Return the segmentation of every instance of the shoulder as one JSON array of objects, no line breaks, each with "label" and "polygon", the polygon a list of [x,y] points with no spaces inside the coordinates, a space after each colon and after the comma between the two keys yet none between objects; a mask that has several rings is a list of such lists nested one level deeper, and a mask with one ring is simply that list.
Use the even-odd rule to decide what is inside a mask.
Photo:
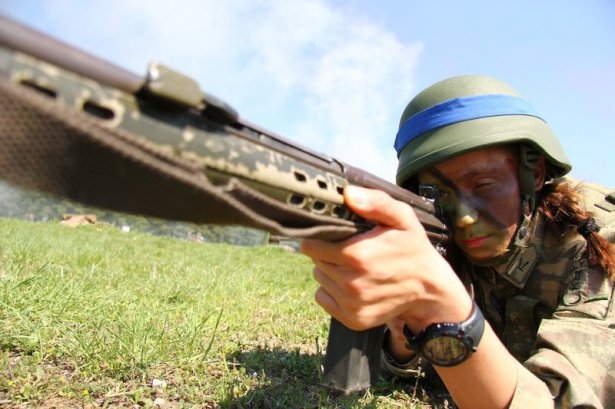
[{"label": "shoulder", "polygon": [[[543,246],[541,259],[543,263],[539,269],[547,273],[555,271],[561,271],[560,279],[563,285],[556,316],[563,317],[590,317],[613,323],[614,318],[612,301],[614,296],[614,283],[604,273],[602,269],[592,266],[587,249],[587,241],[575,229],[564,236],[555,231],[551,231]],[[568,177],[553,181],[558,184],[567,184],[570,189],[577,193],[575,206],[579,206],[593,217],[600,228],[599,234],[611,242],[615,242],[615,190],[597,184],[582,182]]]},{"label": "shoulder", "polygon": [[590,212],[600,227],[601,227],[600,234],[611,242],[615,242],[615,188],[609,188],[595,183],[583,182],[570,177],[566,177],[557,180],[553,183],[567,183],[579,193],[579,204],[585,211]]}]

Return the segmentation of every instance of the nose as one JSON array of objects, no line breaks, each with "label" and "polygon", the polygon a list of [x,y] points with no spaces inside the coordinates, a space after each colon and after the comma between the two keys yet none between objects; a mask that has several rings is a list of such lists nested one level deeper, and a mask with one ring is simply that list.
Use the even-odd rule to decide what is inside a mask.
[{"label": "nose", "polygon": [[478,221],[478,213],[475,208],[464,201],[459,200],[456,207],[455,217],[454,224],[459,228],[464,228],[473,224]]}]

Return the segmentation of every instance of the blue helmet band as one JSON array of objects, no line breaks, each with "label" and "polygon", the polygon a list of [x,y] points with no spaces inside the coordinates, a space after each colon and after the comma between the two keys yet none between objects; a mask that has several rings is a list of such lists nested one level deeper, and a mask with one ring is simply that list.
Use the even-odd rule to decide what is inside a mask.
[{"label": "blue helmet band", "polygon": [[536,117],[542,120],[531,105],[525,99],[505,94],[492,94],[488,95],[477,95],[450,99],[434,105],[415,114],[409,118],[401,125],[396,137],[394,145],[398,156],[403,148],[411,141],[423,133],[431,131],[441,127],[465,121],[487,117],[509,115],[527,115]]}]

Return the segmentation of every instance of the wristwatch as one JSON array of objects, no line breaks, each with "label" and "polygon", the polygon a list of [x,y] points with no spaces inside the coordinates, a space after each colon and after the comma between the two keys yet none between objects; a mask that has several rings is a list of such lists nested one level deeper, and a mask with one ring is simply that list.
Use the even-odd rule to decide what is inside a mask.
[{"label": "wristwatch", "polygon": [[451,323],[447,322],[431,324],[422,330],[415,336],[406,324],[404,327],[404,334],[407,339],[406,348],[418,354],[433,365],[447,367],[458,365],[470,357],[471,353],[476,352],[479,343],[482,337],[485,325],[485,320],[479,308],[473,303],[472,311],[467,319],[460,323]]}]

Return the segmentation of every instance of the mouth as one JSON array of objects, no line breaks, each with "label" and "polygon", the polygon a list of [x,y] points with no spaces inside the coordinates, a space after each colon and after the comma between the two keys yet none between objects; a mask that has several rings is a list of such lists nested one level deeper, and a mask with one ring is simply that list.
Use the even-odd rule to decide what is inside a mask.
[{"label": "mouth", "polygon": [[480,247],[485,244],[485,243],[489,238],[489,236],[483,236],[479,237],[474,237],[466,239],[461,240],[461,242],[465,248],[476,248]]}]

